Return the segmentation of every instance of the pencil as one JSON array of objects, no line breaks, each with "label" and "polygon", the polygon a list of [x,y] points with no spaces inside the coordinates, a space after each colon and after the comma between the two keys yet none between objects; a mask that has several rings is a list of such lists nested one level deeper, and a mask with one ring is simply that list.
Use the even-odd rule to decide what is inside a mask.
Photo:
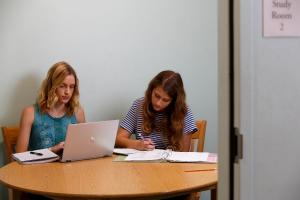
[{"label": "pencil", "polygon": [[211,168],[209,169],[201,169],[191,170],[187,170],[183,172],[193,172],[206,171],[213,171],[218,169],[216,168]]}]

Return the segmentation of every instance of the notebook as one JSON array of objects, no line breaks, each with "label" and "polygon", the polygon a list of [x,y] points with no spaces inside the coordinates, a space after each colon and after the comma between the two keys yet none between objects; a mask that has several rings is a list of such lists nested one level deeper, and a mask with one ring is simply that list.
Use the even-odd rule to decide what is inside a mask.
[{"label": "notebook", "polygon": [[31,151],[22,152],[20,153],[16,153],[12,155],[13,159],[22,164],[31,164],[44,163],[51,162],[55,161],[59,159],[59,156],[51,151],[47,148],[43,149],[42,149]]},{"label": "notebook", "polygon": [[67,162],[81,160],[96,158],[107,156],[111,156],[113,152],[117,132],[119,124],[119,120],[107,120],[109,121],[89,122],[87,123],[71,124],[68,126],[67,131],[63,153],[60,162]]}]

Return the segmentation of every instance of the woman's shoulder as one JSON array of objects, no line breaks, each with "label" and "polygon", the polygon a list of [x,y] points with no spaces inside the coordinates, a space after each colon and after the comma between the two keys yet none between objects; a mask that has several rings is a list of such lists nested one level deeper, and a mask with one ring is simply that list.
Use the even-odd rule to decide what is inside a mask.
[{"label": "woman's shoulder", "polygon": [[25,114],[33,114],[35,110],[35,106],[34,105],[31,105],[24,107],[22,113]]},{"label": "woman's shoulder", "polygon": [[191,108],[189,108],[191,107],[187,105],[186,108],[185,120],[190,122],[194,122],[195,118],[194,120],[194,116]]},{"label": "woman's shoulder", "polygon": [[27,122],[33,122],[34,118],[35,107],[32,104],[31,106],[27,106],[24,108],[23,108],[21,116],[22,121],[25,120]]},{"label": "woman's shoulder", "polygon": [[142,98],[135,99],[132,104],[131,107],[131,109],[138,109],[142,107],[144,101],[144,97],[140,97]]},{"label": "woman's shoulder", "polygon": [[135,105],[139,105],[143,104],[144,100],[144,97],[140,97],[140,98],[135,99],[133,103]]},{"label": "woman's shoulder", "polygon": [[193,118],[193,113],[191,107],[188,105],[186,105],[186,111],[185,118],[192,118],[193,120],[194,116]]},{"label": "woman's shoulder", "polygon": [[79,106],[75,114],[76,119],[78,123],[82,123],[85,122],[85,115],[83,107],[80,106],[80,108]]},{"label": "woman's shoulder", "polygon": [[189,105],[187,103],[186,106],[186,110],[190,112],[191,112],[191,109]]}]

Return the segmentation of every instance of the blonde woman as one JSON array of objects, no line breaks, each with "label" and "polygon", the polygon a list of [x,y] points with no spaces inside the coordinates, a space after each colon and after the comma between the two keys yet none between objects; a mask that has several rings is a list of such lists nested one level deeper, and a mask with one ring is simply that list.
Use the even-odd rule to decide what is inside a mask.
[{"label": "blonde woman", "polygon": [[63,149],[67,126],[70,124],[85,122],[85,118],[84,111],[79,102],[79,88],[78,90],[79,82],[75,71],[67,62],[58,62],[49,69],[47,76],[44,80],[39,91],[36,103],[34,105],[24,108],[21,116],[20,125],[20,131],[16,147],[16,152],[21,152],[38,149],[47,148],[56,153],[57,153]]}]

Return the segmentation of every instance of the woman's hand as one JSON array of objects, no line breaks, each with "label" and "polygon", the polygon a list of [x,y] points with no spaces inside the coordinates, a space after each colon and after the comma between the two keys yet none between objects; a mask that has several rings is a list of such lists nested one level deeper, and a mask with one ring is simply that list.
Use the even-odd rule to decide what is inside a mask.
[{"label": "woman's hand", "polygon": [[153,150],[155,148],[154,144],[151,139],[147,138],[143,140],[138,140],[137,149],[140,150],[148,151],[149,150]]},{"label": "woman's hand", "polygon": [[155,148],[154,144],[151,139],[146,138],[143,140],[141,140],[131,139],[131,133],[130,133],[126,130],[124,128],[120,127],[118,130],[116,141],[116,147],[125,148],[131,148],[139,150],[144,150],[142,151],[148,150],[152,150]]},{"label": "woman's hand", "polygon": [[58,153],[64,149],[64,146],[65,142],[61,142],[56,145],[48,149],[55,153]]}]

